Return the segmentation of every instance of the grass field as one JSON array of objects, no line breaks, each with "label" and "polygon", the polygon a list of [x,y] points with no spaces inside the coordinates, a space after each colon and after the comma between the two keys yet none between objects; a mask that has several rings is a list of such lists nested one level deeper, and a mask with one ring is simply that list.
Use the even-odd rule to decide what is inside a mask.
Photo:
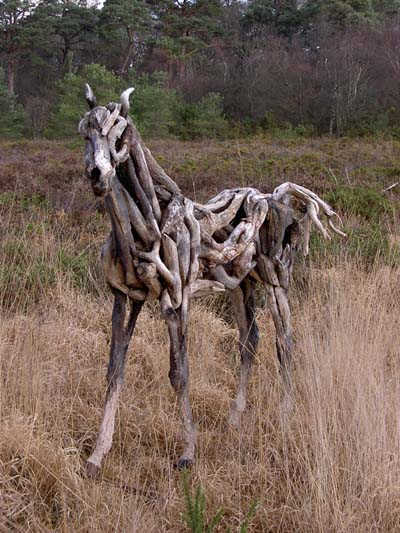
[{"label": "grass field", "polygon": [[[292,294],[295,336],[294,406],[290,416],[280,410],[281,387],[275,354],[273,324],[261,298],[257,314],[262,338],[249,389],[249,405],[239,431],[228,426],[227,415],[236,385],[237,336],[226,300],[207,299],[193,304],[189,343],[191,371],[191,399],[199,431],[197,462],[187,480],[192,495],[201,486],[205,501],[205,524],[221,509],[222,517],[216,531],[327,532],[400,531],[400,359],[399,355],[400,289],[398,213],[400,186],[382,194],[382,190],[400,179],[400,143],[391,140],[279,139],[257,138],[235,141],[191,143],[154,141],[150,148],[189,195],[201,201],[223,187],[252,184],[267,190],[288,179],[312,188],[341,208],[349,240],[325,244],[314,238],[310,258],[298,264]],[[111,301],[103,281],[97,255],[108,229],[108,221],[82,177],[81,149],[61,143],[38,142],[0,143],[0,220],[2,228],[0,247],[0,411],[3,429],[0,433],[0,531],[121,532],[189,531],[185,518],[187,503],[183,476],[171,467],[180,450],[180,422],[174,394],[169,384],[167,332],[155,306],[147,306],[139,318],[136,335],[131,346],[113,448],[106,461],[99,481],[86,480],[81,469],[94,443],[102,412],[110,336]]]}]

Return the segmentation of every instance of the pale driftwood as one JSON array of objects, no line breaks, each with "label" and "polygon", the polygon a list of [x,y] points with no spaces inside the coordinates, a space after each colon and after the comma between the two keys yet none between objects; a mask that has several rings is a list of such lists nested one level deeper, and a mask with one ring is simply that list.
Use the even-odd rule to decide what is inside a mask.
[{"label": "pale driftwood", "polygon": [[399,185],[399,182],[396,182],[391,185],[387,187],[382,190],[383,193],[388,192]]},{"label": "pale driftwood", "polygon": [[[95,194],[103,197],[111,219],[112,231],[101,253],[106,278],[115,296],[112,324],[112,334],[107,393],[103,419],[95,448],[88,460],[88,473],[98,473],[104,457],[111,447],[117,402],[122,383],[125,356],[141,306],[146,299],[159,299],[162,315],[167,324],[170,338],[170,381],[178,396],[183,422],[185,448],[178,462],[179,467],[189,466],[194,460],[196,436],[189,400],[187,346],[187,325],[191,298],[226,291],[230,293],[238,327],[241,368],[237,394],[231,409],[230,421],[237,425],[246,406],[246,391],[258,338],[253,291],[255,282],[261,282],[266,289],[267,301],[276,330],[276,346],[286,393],[290,395],[290,366],[292,347],[292,333],[288,293],[295,252],[301,247],[306,255],[312,223],[326,238],[330,238],[329,229],[322,224],[321,215],[327,218],[329,227],[335,234],[344,235],[333,223],[336,213],[312,191],[292,183],[283,183],[270,194],[263,194],[253,188],[239,188],[223,191],[205,204],[198,204],[183,196],[178,186],[159,165],[143,142],[128,114],[130,89],[121,94],[121,104],[111,103],[105,107],[97,106],[93,91],[87,85],[86,98],[91,109],[80,122],[79,130],[87,140],[85,151],[85,166]],[[131,303],[131,310],[126,326],[125,321],[127,297]]]}]

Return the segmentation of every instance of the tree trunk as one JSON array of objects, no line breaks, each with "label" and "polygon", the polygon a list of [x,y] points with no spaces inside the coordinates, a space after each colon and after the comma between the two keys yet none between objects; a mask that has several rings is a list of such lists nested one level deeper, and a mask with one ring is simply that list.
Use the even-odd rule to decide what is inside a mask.
[{"label": "tree trunk", "polygon": [[17,64],[17,60],[15,56],[11,55],[9,58],[7,65],[7,86],[8,96],[10,97],[14,97],[15,95],[15,81]]},{"label": "tree trunk", "polygon": [[119,72],[121,76],[127,73],[132,55],[134,49],[135,43],[135,37],[134,32],[131,32],[131,30],[127,28],[127,32],[128,40],[129,44],[128,44],[124,58],[120,68]]}]

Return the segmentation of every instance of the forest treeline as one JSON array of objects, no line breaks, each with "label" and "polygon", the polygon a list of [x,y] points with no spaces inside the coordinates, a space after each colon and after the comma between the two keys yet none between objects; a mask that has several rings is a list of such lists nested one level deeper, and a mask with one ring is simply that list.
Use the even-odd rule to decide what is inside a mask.
[{"label": "forest treeline", "polygon": [[224,137],[262,130],[291,130],[300,134],[362,135],[384,131],[400,137],[400,0],[226,0],[105,0],[104,4],[75,0],[0,0],[0,136],[25,136],[57,138],[75,134],[77,121],[85,108],[82,96],[83,84],[87,81],[94,87],[100,102],[116,98],[120,90],[132,85],[136,88],[133,100],[133,113],[143,133],[152,137],[174,136],[182,138]]}]

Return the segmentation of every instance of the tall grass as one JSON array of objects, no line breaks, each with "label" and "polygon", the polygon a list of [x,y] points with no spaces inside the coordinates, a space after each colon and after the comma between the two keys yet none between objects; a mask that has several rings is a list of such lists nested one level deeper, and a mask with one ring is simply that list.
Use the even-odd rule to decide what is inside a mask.
[{"label": "tall grass", "polygon": [[[223,510],[219,531],[238,531],[254,501],[259,503],[247,531],[398,531],[400,515],[399,414],[400,375],[399,362],[399,270],[377,265],[367,274],[353,262],[325,269],[310,268],[307,288],[293,293],[296,339],[294,374],[294,408],[289,417],[280,412],[281,391],[273,345],[273,327],[266,309],[258,312],[262,340],[250,386],[250,404],[239,431],[227,427],[227,412],[235,385],[236,331],[205,304],[194,304],[189,342],[191,358],[191,395],[199,431],[199,448],[191,482],[203,488],[206,512],[205,523],[209,523],[219,510]],[[108,355],[110,303],[106,296],[84,291],[67,280],[61,270],[56,270],[52,289],[31,312],[3,312],[0,328],[1,430],[0,437],[1,498],[0,521],[4,528],[19,531],[185,531],[185,497],[179,474],[170,467],[179,447],[180,423],[175,399],[168,382],[167,334],[154,309],[148,307],[141,315],[127,366],[126,383],[120,407],[114,444],[99,481],[87,481],[81,474],[82,464],[94,442],[102,411],[105,367]]]},{"label": "tall grass", "polygon": [[[47,197],[40,187],[35,195],[27,193],[28,178],[13,192],[0,193],[0,217],[2,232],[0,254],[0,531],[69,532],[187,532],[187,496],[201,489],[200,515],[205,528],[217,515],[221,517],[215,531],[294,532],[323,532],[398,531],[400,527],[400,369],[399,346],[400,306],[400,269],[383,255],[382,239],[377,239],[377,253],[350,253],[349,243],[337,241],[324,258],[322,244],[317,242],[310,260],[298,267],[291,297],[295,335],[293,409],[289,414],[281,408],[282,391],[275,353],[273,324],[266,308],[257,311],[261,340],[249,389],[249,405],[238,430],[227,426],[227,413],[236,388],[237,334],[225,302],[206,299],[193,304],[189,341],[191,398],[199,433],[197,460],[184,491],[180,474],[171,467],[179,452],[181,427],[175,397],[168,380],[168,334],[155,306],[146,306],[140,316],[127,363],[125,384],[119,408],[114,443],[98,481],[85,480],[82,467],[94,444],[102,413],[110,336],[111,301],[101,277],[97,253],[107,231],[107,222],[95,212],[86,213],[79,191],[85,186],[74,179],[76,210],[64,210],[54,186]],[[399,247],[394,223],[390,235],[394,247]]]},{"label": "tall grass", "polygon": [[95,212],[85,226],[76,223],[73,215],[50,210],[45,198],[37,195],[28,196],[11,192],[0,193],[0,220],[2,224],[2,238],[0,242],[0,306],[11,311],[26,310],[39,303],[43,304],[43,300],[59,282],[74,286],[85,292],[98,292],[102,283],[100,270],[96,258],[99,253],[99,248],[104,238],[105,223]]}]

